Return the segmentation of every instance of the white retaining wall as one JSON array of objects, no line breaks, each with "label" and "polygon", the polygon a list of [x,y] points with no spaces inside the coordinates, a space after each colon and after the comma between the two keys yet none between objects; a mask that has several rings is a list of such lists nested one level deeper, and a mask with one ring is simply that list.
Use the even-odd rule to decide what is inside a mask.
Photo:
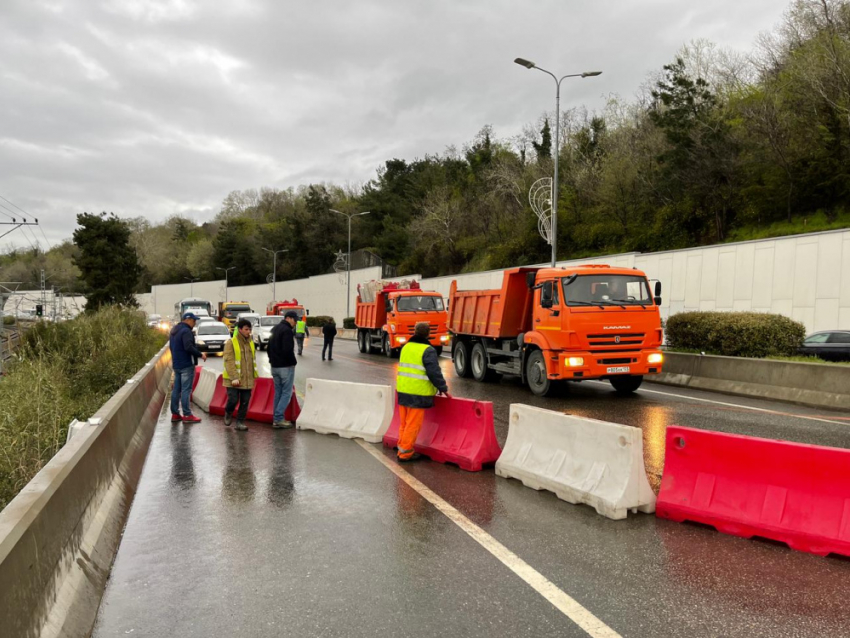
[{"label": "white retaining wall", "polygon": [[[748,310],[779,313],[802,322],[809,331],[838,328],[850,329],[850,229],[647,254],[631,253],[562,262],[558,265],[601,263],[644,270],[650,278],[662,281],[662,317],[690,310]],[[278,282],[277,299],[296,298],[314,315],[332,315],[340,326],[345,315],[345,275],[330,274],[293,281]],[[422,279],[423,288],[448,294],[452,279],[457,279],[460,289],[501,288],[502,270]],[[183,285],[155,286],[149,295],[138,295],[143,309],[171,317],[175,301],[191,295],[189,283]],[[271,284],[231,288],[228,295],[231,300],[246,300],[261,314],[272,297]],[[224,280],[194,283],[193,294],[216,303],[224,298]],[[381,269],[375,268],[351,271],[351,316],[354,312],[357,283],[380,278]],[[410,279],[420,279],[419,275],[406,275]]]}]

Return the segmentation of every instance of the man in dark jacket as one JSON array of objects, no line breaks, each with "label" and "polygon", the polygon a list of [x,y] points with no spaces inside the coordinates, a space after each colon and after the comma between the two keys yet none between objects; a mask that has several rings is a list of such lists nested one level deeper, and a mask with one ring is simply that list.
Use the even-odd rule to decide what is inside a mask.
[{"label": "man in dark jacket", "polygon": [[[198,357],[206,361],[206,354],[199,351],[195,344],[193,329],[197,321],[198,317],[189,311],[182,316],[182,321],[174,326],[171,331],[169,343],[172,356],[172,365],[174,373],[174,382],[171,401],[172,422],[198,423],[200,419],[192,414],[189,400],[194,377],[194,364]],[[182,417],[179,410],[181,401],[183,410]]]},{"label": "man in dark jacket", "polygon": [[294,350],[295,346],[295,334],[293,329],[299,317],[295,311],[287,311],[282,321],[273,328],[268,345],[268,353],[275,390],[273,428],[280,429],[292,428],[294,424],[285,420],[285,410],[291,399],[297,362]]},{"label": "man in dark jacket", "polygon": [[332,317],[329,322],[322,327],[324,341],[322,353],[322,359],[324,362],[326,353],[327,352],[329,362],[333,360],[332,352],[334,339],[337,334],[337,328]]},{"label": "man in dark jacket", "polygon": [[447,385],[439,366],[439,358],[435,349],[429,342],[430,326],[425,322],[416,323],[414,335],[401,351],[399,361],[397,379],[397,391],[400,419],[398,447],[398,462],[408,462],[418,459],[420,455],[414,452],[415,442],[422,425],[426,409],[434,406],[434,395],[438,394],[449,397]]}]

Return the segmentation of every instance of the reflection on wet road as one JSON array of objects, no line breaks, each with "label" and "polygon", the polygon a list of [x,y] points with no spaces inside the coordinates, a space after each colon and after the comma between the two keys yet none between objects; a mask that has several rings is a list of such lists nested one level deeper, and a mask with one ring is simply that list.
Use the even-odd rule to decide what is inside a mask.
[{"label": "reflection on wet road", "polygon": [[[243,434],[224,427],[220,417],[205,417],[201,425],[170,425],[166,409],[158,425],[98,619],[94,636],[440,636],[448,633],[469,636],[581,636],[587,635],[422,497],[353,442],[303,431],[277,431],[255,423]],[[850,612],[847,604],[850,561],[810,556],[777,545],[740,539],[639,514],[624,521],[605,520],[588,507],[571,505],[496,476],[490,469],[476,474],[426,461],[403,468],[622,636],[850,636]],[[512,379],[486,385],[455,377],[449,359],[440,361],[454,394],[493,402],[499,441],[507,436],[508,407],[513,401],[641,427],[649,479],[657,486],[663,466],[665,429],[672,424],[850,448],[848,415],[649,385],[633,397],[616,397],[604,383],[573,385],[560,398],[538,399]],[[297,369],[296,386],[302,393],[307,376],[392,384],[394,361],[357,353],[354,343],[337,342],[335,361],[322,363],[315,339],[309,341]],[[208,360],[207,367],[220,368],[221,360]]]}]

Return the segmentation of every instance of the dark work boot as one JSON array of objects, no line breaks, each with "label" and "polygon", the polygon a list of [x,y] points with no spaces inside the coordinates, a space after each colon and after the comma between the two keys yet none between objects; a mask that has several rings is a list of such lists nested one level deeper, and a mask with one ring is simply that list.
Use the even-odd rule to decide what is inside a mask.
[{"label": "dark work boot", "polygon": [[232,414],[226,413],[225,412],[224,419],[224,425],[226,426],[230,426],[232,422]]},{"label": "dark work boot", "polygon": [[248,429],[244,422],[245,421],[241,421],[237,420],[235,427],[235,430],[240,431],[247,431]]}]

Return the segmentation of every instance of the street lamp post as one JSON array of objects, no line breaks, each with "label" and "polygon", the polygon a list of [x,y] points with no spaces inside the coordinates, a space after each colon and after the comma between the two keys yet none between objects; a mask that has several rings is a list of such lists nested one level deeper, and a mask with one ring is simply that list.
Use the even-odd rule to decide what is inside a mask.
[{"label": "street lamp post", "polygon": [[216,267],[217,270],[225,271],[225,291],[224,302],[227,303],[228,301],[228,274],[229,270],[235,269],[237,267],[233,266],[232,267],[224,268],[220,267]]},{"label": "street lamp post", "polygon": [[201,278],[196,278],[184,277],[185,280],[190,281],[190,297],[193,297],[193,284],[194,282],[199,280]]},{"label": "street lamp post", "polygon": [[276,291],[276,255],[279,253],[283,253],[288,252],[288,249],[283,249],[276,251],[270,250],[272,249],[263,248],[261,249],[273,255],[273,293],[273,302],[277,302]]},{"label": "street lamp post", "polygon": [[350,313],[350,289],[351,243],[351,221],[352,217],[361,216],[370,214],[370,211],[350,214],[333,209],[329,209],[330,211],[344,216],[348,218],[348,246],[347,269],[347,295],[346,318],[351,316]]},{"label": "street lamp post", "polygon": [[586,78],[601,75],[602,71],[595,71],[564,75],[560,79],[554,74],[547,70],[540,68],[533,62],[517,57],[514,62],[529,69],[537,69],[553,77],[556,83],[555,137],[554,166],[554,172],[552,194],[552,214],[551,229],[552,241],[551,266],[555,268],[557,260],[557,211],[558,189],[558,161],[560,146],[559,134],[560,112],[559,102],[560,98],[560,85],[563,79],[574,77]]}]

